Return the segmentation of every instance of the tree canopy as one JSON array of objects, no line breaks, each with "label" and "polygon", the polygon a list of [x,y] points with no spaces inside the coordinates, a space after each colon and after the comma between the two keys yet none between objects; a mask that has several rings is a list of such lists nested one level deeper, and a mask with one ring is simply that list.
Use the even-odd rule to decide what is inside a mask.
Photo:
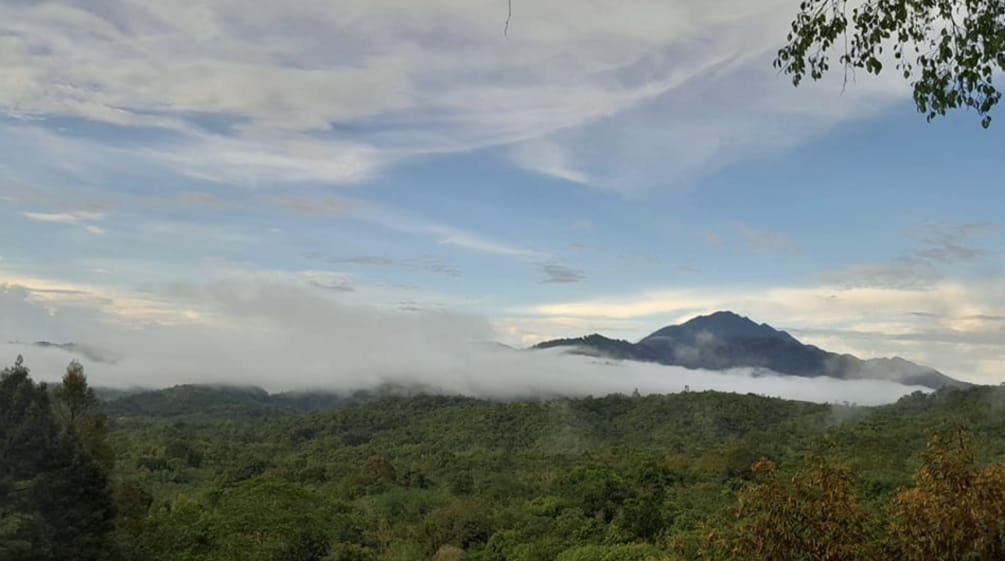
[{"label": "tree canopy", "polygon": [[[752,560],[859,561],[1005,559],[1005,387],[978,387],[912,394],[883,407],[837,406],[714,392],[506,402],[437,395],[282,399],[255,388],[174,388],[137,394],[143,407],[96,401],[80,364],[71,362],[60,384],[37,383],[20,360],[0,373],[0,561],[546,561],[737,561]],[[275,398],[285,405],[262,412]],[[227,407],[205,408],[217,400]]]},{"label": "tree canopy", "polygon": [[994,75],[1005,70],[1005,3],[1001,0],[869,0],[849,6],[847,0],[803,0],[787,37],[787,44],[778,51],[775,66],[790,76],[797,87],[805,77],[816,81],[830,70],[835,45],[844,52],[837,56],[837,63],[844,68],[845,80],[858,68],[877,75],[891,63],[913,87],[913,97],[919,111],[930,120],[953,109],[968,108],[977,112],[985,129],[990,125],[992,110],[1001,98],[1001,92],[991,83]]},{"label": "tree canopy", "polygon": [[[62,402],[74,395],[92,395],[79,364],[72,363],[63,384],[53,390],[57,403],[53,403],[47,385],[34,383],[20,356],[14,366],[0,371],[0,561],[63,560],[92,560],[105,559],[110,546],[108,539],[113,523],[114,510],[108,488],[108,475],[102,464],[91,453],[91,448],[100,448],[105,435],[96,428],[87,433],[86,441],[65,418],[62,425],[54,412]],[[87,415],[86,408],[74,406],[79,421]]]}]

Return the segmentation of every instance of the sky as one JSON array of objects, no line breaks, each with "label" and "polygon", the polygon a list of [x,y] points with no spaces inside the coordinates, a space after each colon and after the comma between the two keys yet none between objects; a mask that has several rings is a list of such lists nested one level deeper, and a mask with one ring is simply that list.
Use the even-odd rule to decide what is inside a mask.
[{"label": "sky", "polygon": [[[790,332],[805,342],[862,357],[901,356],[971,382],[998,384],[1005,378],[1005,117],[1000,109],[988,131],[974,113],[960,112],[928,123],[913,107],[909,85],[894,74],[835,76],[796,88],[770,64],[797,7],[792,1],[513,0],[510,21],[505,0],[307,0],[290,4],[257,0],[30,2],[0,1],[0,336],[10,363],[27,341],[86,343],[121,359],[130,369],[88,364],[91,380],[128,384],[207,380],[226,369],[230,378],[289,378],[316,385],[327,376],[398,374],[414,365],[473,376],[485,363],[458,349],[493,341],[521,348],[546,339],[597,333],[631,340],[699,314],[728,309]],[[564,363],[556,372],[577,372],[578,363]],[[47,370],[55,355],[36,352]]]}]

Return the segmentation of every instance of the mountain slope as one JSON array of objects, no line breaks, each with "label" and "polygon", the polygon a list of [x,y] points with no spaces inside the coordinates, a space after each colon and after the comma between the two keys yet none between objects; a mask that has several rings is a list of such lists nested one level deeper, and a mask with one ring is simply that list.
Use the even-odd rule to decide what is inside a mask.
[{"label": "mountain slope", "polygon": [[646,361],[698,369],[721,370],[738,367],[766,368],[780,373],[805,377],[827,376],[844,379],[880,379],[935,388],[946,386],[965,387],[969,384],[949,377],[933,369],[910,362],[899,357],[863,360],[848,354],[839,355],[802,343],[788,333],[728,311],[721,311],[705,316],[699,316],[682,324],[664,327],[635,343],[612,339],[596,334],[581,338],[548,341],[535,345],[536,349],[567,347],[573,352],[622,359]]}]

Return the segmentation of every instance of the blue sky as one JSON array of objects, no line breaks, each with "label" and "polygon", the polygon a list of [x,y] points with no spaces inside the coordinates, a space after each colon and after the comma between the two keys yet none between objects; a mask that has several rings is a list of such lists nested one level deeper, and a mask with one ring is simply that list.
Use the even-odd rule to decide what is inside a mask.
[{"label": "blue sky", "polygon": [[782,1],[716,4],[665,0],[646,2],[516,1],[509,34],[503,37],[504,2],[303,2],[292,8],[264,2],[187,2],[161,6],[111,1],[0,5],[0,56],[6,69],[0,101],[0,284],[5,285],[3,339],[111,340],[102,331],[215,328],[239,341],[252,328],[212,288],[293,287],[342,306],[376,310],[388,323],[419,314],[477,322],[476,336],[518,345],[597,331],[628,340],[700,313],[729,308],[826,348],[866,356],[901,355],[968,380],[998,382],[1005,370],[1005,264],[1002,253],[1005,222],[1005,114],[983,131],[975,114],[959,113],[928,123],[914,109],[907,86],[895,76],[858,77],[843,91],[839,77],[796,89],[770,65],[794,6]]}]

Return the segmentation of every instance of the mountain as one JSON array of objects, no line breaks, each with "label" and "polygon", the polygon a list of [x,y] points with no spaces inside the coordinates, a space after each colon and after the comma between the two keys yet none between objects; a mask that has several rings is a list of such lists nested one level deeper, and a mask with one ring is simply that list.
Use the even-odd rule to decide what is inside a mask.
[{"label": "mountain", "polygon": [[641,350],[634,344],[624,340],[611,339],[598,334],[592,334],[584,337],[569,339],[559,339],[542,342],[535,346],[536,349],[544,349],[556,347],[575,347],[579,354],[586,354],[626,360],[650,360],[639,355]]},{"label": "mountain", "polygon": [[936,389],[944,386],[966,387],[970,384],[949,377],[931,368],[919,365],[898,357],[863,360],[848,354],[836,354],[802,343],[788,333],[728,311],[720,311],[709,315],[696,317],[682,324],[661,328],[635,343],[609,338],[596,334],[578,338],[546,341],[536,345],[535,349],[567,347],[574,353],[620,359],[644,361],[697,369],[721,370],[740,367],[762,368],[785,374],[808,377],[827,376],[844,379],[881,379]]}]

